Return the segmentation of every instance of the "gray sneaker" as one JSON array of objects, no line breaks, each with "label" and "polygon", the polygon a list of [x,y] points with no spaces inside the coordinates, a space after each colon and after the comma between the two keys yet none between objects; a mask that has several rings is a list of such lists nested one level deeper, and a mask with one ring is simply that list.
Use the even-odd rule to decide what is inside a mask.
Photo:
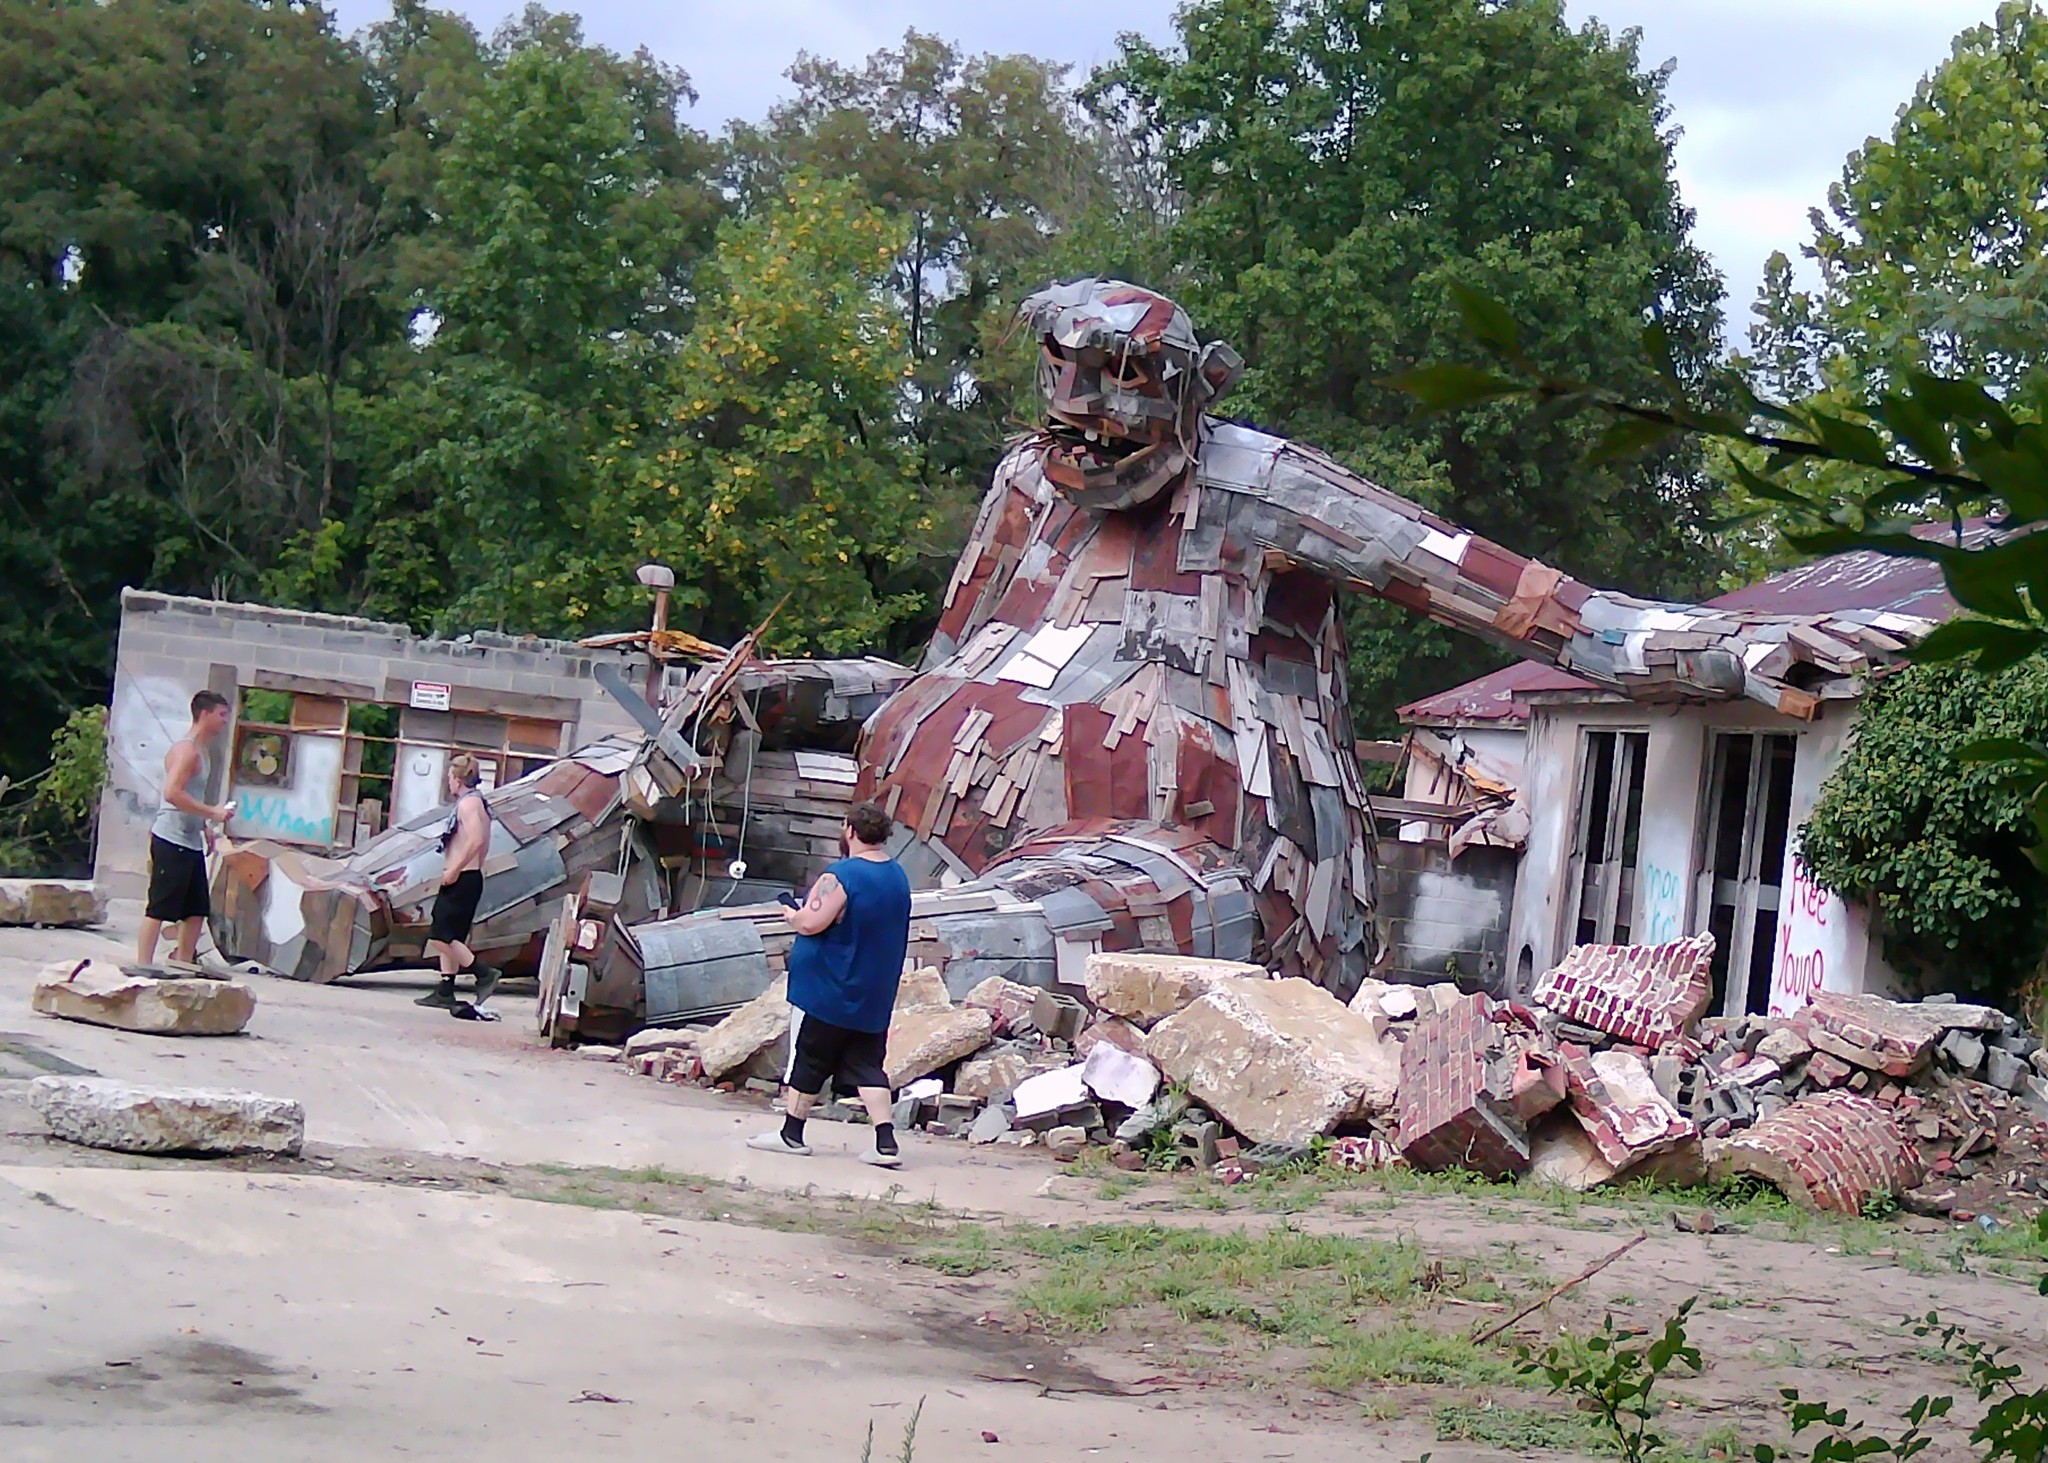
[{"label": "gray sneaker", "polygon": [[497,968],[478,961],[473,967],[475,983],[474,1003],[480,1006],[488,1000],[497,988],[502,977],[502,972]]},{"label": "gray sneaker", "polygon": [[798,1156],[810,1156],[813,1150],[805,1143],[792,1144],[778,1130],[754,1135],[746,1140],[746,1146],[755,1150]]},{"label": "gray sneaker", "polygon": [[452,1009],[455,1003],[454,982],[450,979],[442,982],[427,994],[416,999],[414,1004],[424,1007],[444,1009]]}]

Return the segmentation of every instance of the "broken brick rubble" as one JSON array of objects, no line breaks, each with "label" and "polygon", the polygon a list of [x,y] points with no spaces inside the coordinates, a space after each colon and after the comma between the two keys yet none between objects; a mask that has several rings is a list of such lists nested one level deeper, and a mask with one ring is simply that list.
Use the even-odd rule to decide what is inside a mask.
[{"label": "broken brick rubble", "polygon": [[1539,978],[1530,994],[1531,1000],[1566,1020],[1589,1027],[1620,1040],[1654,1050],[1687,1029],[1703,1015],[1712,999],[1711,959],[1715,943],[1710,933],[1673,942],[1643,946],[1584,945],[1574,948],[1560,964]]}]

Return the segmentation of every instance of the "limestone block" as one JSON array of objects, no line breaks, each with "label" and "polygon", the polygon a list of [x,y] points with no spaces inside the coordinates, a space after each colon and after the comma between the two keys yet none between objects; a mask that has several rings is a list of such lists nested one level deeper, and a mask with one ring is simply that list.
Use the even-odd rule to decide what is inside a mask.
[{"label": "limestone block", "polygon": [[1134,1055],[1143,1055],[1145,1033],[1132,1023],[1120,1017],[1101,1018],[1082,1032],[1074,1041],[1075,1056],[1085,1059],[1097,1044],[1106,1043],[1116,1046]]},{"label": "limestone block", "polygon": [[977,985],[965,996],[964,1004],[991,1011],[999,1031],[1008,1030],[1020,1021],[1030,1018],[1038,996],[1038,989],[992,975]]},{"label": "limestone block", "polygon": [[1083,1081],[1099,1099],[1134,1109],[1141,1108],[1151,1101],[1158,1088],[1161,1073],[1146,1057],[1133,1054],[1109,1042],[1099,1042],[1091,1049],[1083,1064]]},{"label": "limestone block", "polygon": [[1346,1121],[1386,1111],[1395,1100],[1400,1068],[1400,1045],[1377,1036],[1371,1024],[1348,1010],[1320,986],[1297,978],[1274,981],[1230,981],[1219,984],[1181,1011],[1160,1022],[1147,1038],[1146,1053],[1163,1071],[1246,1136],[1260,1142],[1305,1143]]},{"label": "limestone block", "polygon": [[207,1036],[236,1034],[245,1028],[258,1001],[251,987],[237,982],[195,978],[156,979],[146,976],[125,974],[119,967],[103,961],[62,961],[43,968],[30,1000],[35,1011],[61,1018],[149,1034]]},{"label": "limestone block", "polygon": [[252,1092],[223,1089],[146,1088],[107,1078],[45,1076],[30,1083],[30,1102],[60,1139],[82,1145],[133,1153],[186,1153],[216,1155],[247,1153],[298,1155],[304,1143],[304,1112],[299,1102]]},{"label": "limestone block", "polygon": [[895,1002],[895,1010],[925,1009],[940,1010],[950,1009],[953,1003],[942,976],[936,967],[923,966],[904,973],[900,981]]},{"label": "limestone block", "polygon": [[1146,1029],[1181,1010],[1218,985],[1233,980],[1266,980],[1269,974],[1263,967],[1244,963],[1170,954],[1097,952],[1087,956],[1084,977],[1089,1000],[1098,1010],[1126,1018]]},{"label": "limestone block", "polygon": [[1032,1065],[1024,1053],[1010,1048],[998,1047],[962,1062],[956,1074],[953,1089],[957,1095],[985,1100],[995,1099],[1009,1094],[1032,1074]]},{"label": "limestone block", "polygon": [[625,1060],[662,1051],[695,1051],[705,1033],[692,1028],[647,1028],[628,1037],[623,1048],[622,1056]]},{"label": "limestone block", "polygon": [[721,1081],[738,1072],[779,1042],[786,1042],[791,1020],[786,979],[778,979],[761,995],[735,1011],[703,1035],[697,1049],[706,1074],[712,1081]]},{"label": "limestone block", "polygon": [[993,1031],[993,1017],[988,1011],[973,1007],[941,1009],[899,1007],[891,1019],[885,1062],[891,1088],[897,1088],[977,1052],[990,1041]]},{"label": "limestone block", "polygon": [[0,879],[0,925],[28,925],[58,927],[98,925],[105,921],[107,902],[105,894],[89,880],[37,879]]}]

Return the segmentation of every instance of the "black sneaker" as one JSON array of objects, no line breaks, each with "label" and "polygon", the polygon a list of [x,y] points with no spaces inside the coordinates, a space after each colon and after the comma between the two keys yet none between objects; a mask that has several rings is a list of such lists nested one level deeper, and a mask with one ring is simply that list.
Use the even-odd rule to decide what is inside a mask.
[{"label": "black sneaker", "polygon": [[495,991],[502,978],[502,970],[478,961],[473,966],[475,985],[473,999],[476,1005],[481,1005],[488,1000]]},{"label": "black sneaker", "polygon": [[415,999],[414,1004],[424,1007],[444,1009],[452,1009],[455,1003],[454,983],[452,979],[443,981],[427,994]]}]

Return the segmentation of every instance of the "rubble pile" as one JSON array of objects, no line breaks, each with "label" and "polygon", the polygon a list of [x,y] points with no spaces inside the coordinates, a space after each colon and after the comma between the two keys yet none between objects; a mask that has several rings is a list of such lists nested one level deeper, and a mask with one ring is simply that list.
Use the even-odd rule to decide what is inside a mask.
[{"label": "rubble pile", "polygon": [[[2048,1197],[2048,1051],[2002,1012],[1938,996],[1914,1003],[1823,992],[1794,1017],[1704,1018],[1712,997],[1709,935],[1656,946],[1582,947],[1536,982],[1526,1002],[1502,1001],[1446,983],[1424,987],[1367,982],[1347,1005],[1316,984],[1237,962],[1158,954],[1093,953],[1081,988],[1042,989],[991,975],[956,1002],[936,967],[905,974],[886,1058],[900,1126],[975,1143],[1042,1145],[1063,1160],[1099,1145],[1120,1168],[1197,1166],[1227,1182],[1316,1161],[1355,1171],[1403,1165],[1540,1181],[1581,1190],[1625,1179],[1761,1178],[1806,1207],[1851,1215],[1894,1197],[1923,1212],[1969,1214],[2003,1195]],[[623,1050],[632,1069],[657,1078],[773,1094],[786,1057],[790,1010],[779,984],[712,1027],[642,1031]],[[852,1093],[841,1093],[818,1115],[861,1121]]]}]

